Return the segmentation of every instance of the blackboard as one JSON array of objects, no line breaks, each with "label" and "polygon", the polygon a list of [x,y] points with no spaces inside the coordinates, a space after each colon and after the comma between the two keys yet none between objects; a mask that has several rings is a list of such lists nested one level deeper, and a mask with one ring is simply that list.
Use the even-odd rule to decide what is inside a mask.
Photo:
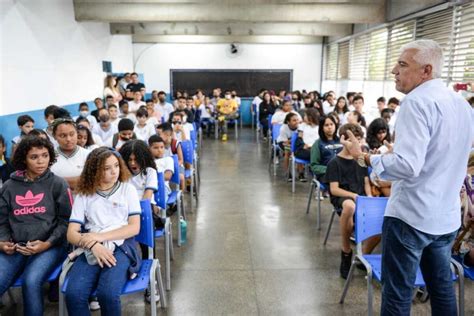
[{"label": "blackboard", "polygon": [[223,92],[226,90],[236,90],[238,95],[242,97],[252,97],[256,95],[261,88],[277,92],[282,89],[288,91],[292,91],[292,81],[293,71],[288,69],[280,70],[220,70],[216,69],[200,70],[178,69],[170,69],[170,91],[174,94],[178,91],[186,91],[193,95],[197,88],[203,90],[205,94],[212,94],[213,88],[221,88]]}]

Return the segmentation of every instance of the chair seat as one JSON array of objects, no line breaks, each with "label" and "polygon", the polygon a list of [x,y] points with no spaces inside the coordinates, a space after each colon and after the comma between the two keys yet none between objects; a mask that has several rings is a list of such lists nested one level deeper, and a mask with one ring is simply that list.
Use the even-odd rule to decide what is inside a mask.
[{"label": "chair seat", "polygon": [[[61,264],[57,267],[55,269],[50,275],[47,280],[47,282],[51,282],[57,280],[62,270],[62,261]],[[23,275],[21,275],[14,283],[11,287],[21,287],[23,283]]]},{"label": "chair seat", "polygon": [[462,262],[462,258],[459,256],[453,256],[453,260],[454,259],[461,264],[464,270],[464,274],[466,278],[468,278],[472,280],[474,280],[474,267],[470,267],[466,265]]},{"label": "chair seat", "polygon": [[160,228],[162,229],[156,229],[154,233],[154,237],[156,238],[163,237],[165,235],[164,230],[164,228]]},{"label": "chair seat", "polygon": [[294,158],[295,163],[304,164],[309,164],[310,162],[310,161],[302,159],[295,157]]},{"label": "chair seat", "polygon": [[185,174],[185,178],[190,178],[192,175],[192,170],[188,169],[185,169],[185,173],[183,174]]},{"label": "chair seat", "polygon": [[176,203],[177,201],[178,195],[178,191],[172,191],[168,197],[167,204],[167,205],[171,205]]},{"label": "chair seat", "polygon": [[[373,276],[377,281],[381,282],[382,271],[381,268],[381,262],[382,258],[381,254],[372,254],[370,255],[363,255],[363,256],[371,266],[373,271]],[[425,287],[426,285],[423,278],[420,268],[418,267],[414,286],[417,287]],[[454,282],[457,278],[457,277],[454,273],[452,277],[452,278]]]},{"label": "chair seat", "polygon": [[[130,280],[125,284],[121,294],[129,294],[144,291],[148,286],[150,278],[150,273],[152,266],[154,260],[142,260],[140,270],[138,274],[134,279]],[[69,278],[67,276],[61,289],[62,292],[65,293],[68,285]],[[96,289],[91,293],[92,297],[96,295]]]}]

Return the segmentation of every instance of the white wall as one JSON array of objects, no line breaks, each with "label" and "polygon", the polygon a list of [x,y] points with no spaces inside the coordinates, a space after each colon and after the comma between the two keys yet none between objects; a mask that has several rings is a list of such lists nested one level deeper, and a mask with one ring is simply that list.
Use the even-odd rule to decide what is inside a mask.
[{"label": "white wall", "polygon": [[320,81],[322,44],[291,45],[287,44],[238,44],[241,52],[238,56],[232,56],[229,52],[229,44],[133,44],[135,69],[138,73],[144,73],[147,91],[156,90],[170,91],[170,69],[293,69],[293,89],[305,89],[310,90],[319,89]]},{"label": "white wall", "polygon": [[102,60],[112,61],[113,72],[131,71],[133,67],[133,51],[130,35],[110,35],[109,25],[105,23],[85,22],[75,22],[72,0],[0,0],[0,48],[1,66],[0,115],[41,108],[50,104],[64,105],[89,100],[102,95],[104,74],[102,70]]}]

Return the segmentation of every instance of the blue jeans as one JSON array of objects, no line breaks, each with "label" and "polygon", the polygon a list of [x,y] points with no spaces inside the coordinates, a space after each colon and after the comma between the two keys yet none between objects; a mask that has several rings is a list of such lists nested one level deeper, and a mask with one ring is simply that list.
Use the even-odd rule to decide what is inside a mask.
[{"label": "blue jeans", "polygon": [[397,218],[385,217],[383,225],[382,240],[382,296],[381,315],[409,316],[412,296],[418,266],[420,266],[430,298],[432,315],[454,316],[458,314],[450,264],[451,250],[457,231],[443,235],[430,235],[417,230]]},{"label": "blue jeans", "polygon": [[67,253],[67,248],[64,245],[51,248],[41,253],[30,256],[25,256],[19,253],[15,253],[11,256],[4,253],[0,253],[0,297],[6,292],[19,276],[23,275],[22,293],[23,297],[24,315],[43,315],[44,304],[42,287],[54,269],[65,260]]},{"label": "blue jeans", "polygon": [[70,316],[78,315],[79,316],[90,315],[89,306],[89,298],[95,289],[97,289],[97,296],[101,309],[101,315],[121,315],[121,308],[120,295],[124,286],[128,279],[128,269],[130,265],[130,260],[125,254],[118,250],[113,253],[117,261],[116,266],[110,268],[106,267],[102,268],[98,265],[89,265],[84,255],[79,256],[76,260],[68,274],[69,279],[65,295],[68,312]]}]

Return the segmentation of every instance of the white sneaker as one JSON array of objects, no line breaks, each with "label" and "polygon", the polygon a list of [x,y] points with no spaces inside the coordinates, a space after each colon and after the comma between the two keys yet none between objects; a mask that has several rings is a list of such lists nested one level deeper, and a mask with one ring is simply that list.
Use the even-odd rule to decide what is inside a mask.
[{"label": "white sneaker", "polygon": [[89,309],[92,311],[96,311],[100,309],[100,305],[97,299],[98,298],[95,298],[89,302]]},{"label": "white sneaker", "polygon": [[[147,303],[151,303],[151,293],[149,289],[149,287],[145,292],[145,298]],[[155,288],[155,303],[159,302],[160,300],[160,295],[159,295],[157,290]]]},{"label": "white sneaker", "polygon": [[315,195],[315,199],[318,200],[319,199],[321,201],[325,200],[324,199],[323,193],[322,195],[321,192],[319,196]]}]

